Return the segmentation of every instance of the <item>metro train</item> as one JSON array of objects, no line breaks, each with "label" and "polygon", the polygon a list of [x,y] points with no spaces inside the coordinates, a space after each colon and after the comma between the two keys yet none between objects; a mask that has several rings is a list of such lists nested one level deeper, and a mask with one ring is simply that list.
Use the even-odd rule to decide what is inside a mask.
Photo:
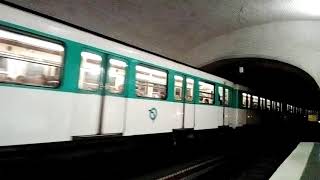
[{"label": "metro train", "polygon": [[248,88],[188,66],[167,59],[108,39],[48,18],[3,4],[0,4],[0,136],[0,146],[5,146],[71,141],[77,137],[90,138],[90,137],[116,135],[123,136],[144,135],[162,133],[170,133],[176,129],[192,129],[197,132],[206,129],[215,129],[221,126],[238,127],[249,124],[259,123],[259,111],[303,113],[303,109],[254,95]]}]

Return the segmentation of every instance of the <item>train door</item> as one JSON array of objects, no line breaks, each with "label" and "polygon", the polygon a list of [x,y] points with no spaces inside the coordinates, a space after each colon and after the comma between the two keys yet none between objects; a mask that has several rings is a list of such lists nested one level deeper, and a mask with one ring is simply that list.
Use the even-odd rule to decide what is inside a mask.
[{"label": "train door", "polygon": [[110,56],[106,56],[103,66],[104,72],[101,78],[100,86],[101,88],[101,93],[100,110],[99,121],[98,134],[102,135],[117,134],[122,134],[124,129],[124,125],[126,108],[126,100],[125,96],[126,92],[125,86],[127,77],[127,69],[128,63],[123,59],[119,58]]},{"label": "train door", "polygon": [[195,126],[195,111],[194,94],[194,90],[195,82],[193,78],[186,76],[184,76],[184,84],[183,88],[184,92],[183,105],[183,119],[182,128],[194,128]]}]

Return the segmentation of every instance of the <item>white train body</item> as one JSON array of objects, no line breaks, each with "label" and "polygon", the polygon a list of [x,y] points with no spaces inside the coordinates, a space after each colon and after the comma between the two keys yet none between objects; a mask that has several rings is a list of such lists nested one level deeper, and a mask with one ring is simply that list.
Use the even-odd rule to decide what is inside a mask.
[{"label": "white train body", "polygon": [[[237,85],[227,80],[175,62],[117,43],[42,17],[0,4],[0,26],[12,30],[56,40],[61,41],[64,46],[64,66],[61,78],[62,85],[56,89],[28,86],[17,84],[0,83],[0,146],[69,141],[76,136],[92,136],[97,135],[120,134],[124,136],[140,135],[160,133],[171,133],[173,129],[190,128],[196,130],[215,129],[221,126],[239,127],[245,125],[250,117],[254,119],[254,110],[249,110],[239,107],[239,92],[248,90],[247,88]],[[121,96],[106,94],[83,92],[77,89],[78,82],[74,82],[70,79],[75,76],[79,76],[79,72],[72,72],[80,66],[72,66],[69,62],[80,62],[80,54],[85,49],[90,49],[90,52],[95,51],[100,54],[118,56],[127,61],[131,69],[131,61],[136,62],[135,66],[145,63],[149,66],[154,66],[158,68],[168,70],[167,92],[171,92],[172,84],[172,73],[182,73],[182,77],[192,77],[195,84],[201,80],[212,82],[216,89],[218,86],[229,88],[232,101],[229,105],[205,104],[195,102],[199,92],[194,85],[193,102],[187,103],[172,100],[174,96],[167,93],[168,99],[161,100],[149,98],[140,98],[127,89],[125,95]],[[129,68],[125,77],[132,78],[131,70]],[[217,89],[213,100],[217,102]],[[74,56],[76,50],[79,54]]]}]

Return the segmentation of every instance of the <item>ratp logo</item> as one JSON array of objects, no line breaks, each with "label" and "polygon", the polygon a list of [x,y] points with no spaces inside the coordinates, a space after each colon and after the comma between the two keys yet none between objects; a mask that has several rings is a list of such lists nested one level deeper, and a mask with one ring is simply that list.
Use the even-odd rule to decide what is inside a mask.
[{"label": "ratp logo", "polygon": [[152,108],[148,110],[149,112],[149,116],[151,120],[155,120],[157,117],[157,115],[158,113],[156,108]]}]

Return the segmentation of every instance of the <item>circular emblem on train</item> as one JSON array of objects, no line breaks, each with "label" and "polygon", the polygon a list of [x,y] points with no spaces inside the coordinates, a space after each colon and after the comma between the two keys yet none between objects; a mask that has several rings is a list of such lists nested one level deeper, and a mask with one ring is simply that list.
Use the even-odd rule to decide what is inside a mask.
[{"label": "circular emblem on train", "polygon": [[150,109],[149,110],[149,116],[151,120],[155,120],[157,117],[157,115],[158,113],[156,108],[152,108]]}]

